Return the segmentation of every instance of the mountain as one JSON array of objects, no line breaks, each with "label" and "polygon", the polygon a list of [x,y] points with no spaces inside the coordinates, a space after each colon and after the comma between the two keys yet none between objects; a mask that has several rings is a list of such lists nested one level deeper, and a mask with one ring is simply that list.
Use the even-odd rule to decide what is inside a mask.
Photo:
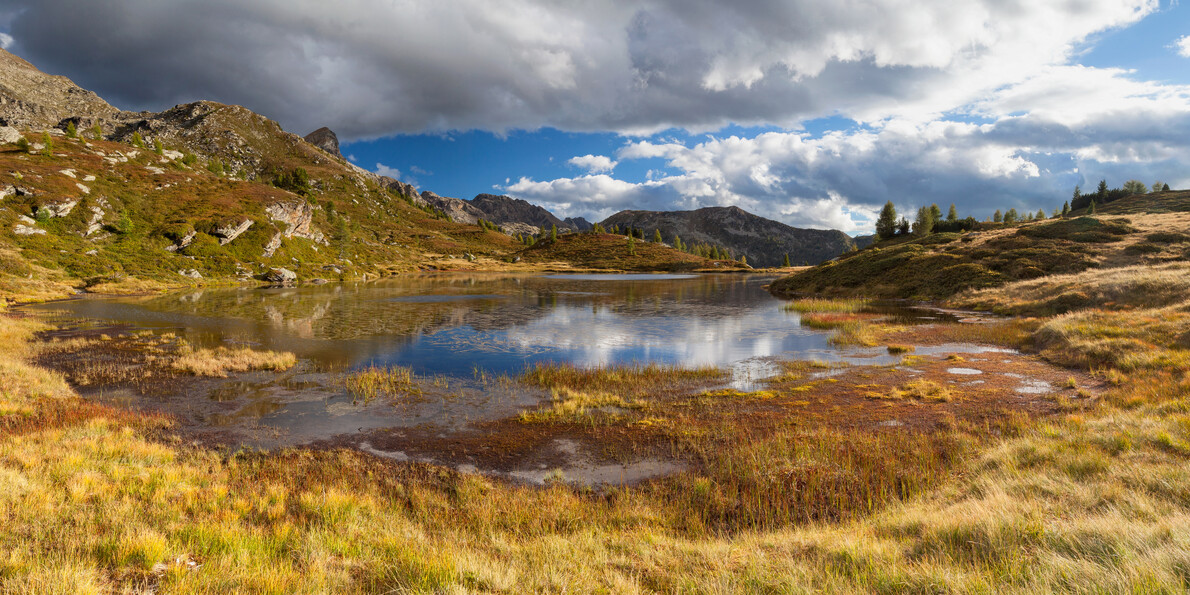
[{"label": "mountain", "polygon": [[484,218],[502,225],[508,223],[522,223],[538,229],[542,228],[549,229],[553,226],[563,229],[574,228],[544,208],[530,203],[524,200],[503,195],[479,194],[468,202],[474,207],[486,214]]},{"label": "mountain", "polygon": [[749,264],[760,267],[776,267],[782,265],[787,254],[793,264],[809,263],[816,264],[838,256],[854,248],[854,241],[841,231],[804,229],[796,228],[749,213],[737,207],[709,207],[691,211],[621,211],[600,223],[606,229],[617,227],[622,230],[630,227],[644,230],[646,238],[652,238],[655,229],[660,231],[664,240],[671,243],[676,235],[686,244],[705,243],[727,248],[735,256],[746,255]]},{"label": "mountain", "polygon": [[423,191],[420,196],[421,200],[430,206],[440,210],[444,213],[453,221],[458,223],[475,224],[481,219],[487,219],[487,213],[473,206],[469,202],[457,198],[440,196],[430,191]]},{"label": "mountain", "polygon": [[92,92],[81,88],[65,77],[45,74],[26,61],[6,51],[0,51],[0,124],[19,128],[42,129],[65,125],[64,121],[74,117],[76,126],[86,128],[98,121],[111,119],[122,113]]}]

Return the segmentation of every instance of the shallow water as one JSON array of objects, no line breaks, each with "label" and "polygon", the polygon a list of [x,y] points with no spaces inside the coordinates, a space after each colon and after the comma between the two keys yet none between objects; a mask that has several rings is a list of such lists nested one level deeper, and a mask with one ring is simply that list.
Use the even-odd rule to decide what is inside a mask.
[{"label": "shallow water", "polygon": [[[263,447],[294,445],[380,428],[432,427],[448,435],[477,422],[506,418],[549,398],[545,393],[499,378],[517,375],[534,363],[553,361],[588,367],[636,363],[725,366],[733,372],[729,385],[744,391],[758,388],[762,379],[780,372],[779,359],[806,359],[879,365],[900,360],[881,349],[837,349],[828,342],[831,333],[800,326],[798,314],[788,311],[762,287],[772,279],[735,275],[555,275],[439,274],[395,278],[369,283],[282,288],[208,289],[150,297],[87,298],[30,307],[103,324],[174,333],[195,345],[241,344],[296,353],[302,363],[282,375],[262,372],[225,379],[195,379],[173,394],[144,396],[127,389],[94,390],[89,396],[135,407],[163,409],[182,418],[184,423],[223,432],[233,442]],[[338,373],[368,365],[407,366],[426,381],[423,394],[403,399],[358,403],[333,381]],[[573,471],[584,477],[638,477],[670,468],[647,460],[636,467],[609,468],[578,456]],[[954,320],[950,315],[929,310],[889,309],[900,322]],[[544,481],[553,469],[523,469],[513,475],[527,481]],[[918,349],[921,354],[956,347],[946,346]]]}]

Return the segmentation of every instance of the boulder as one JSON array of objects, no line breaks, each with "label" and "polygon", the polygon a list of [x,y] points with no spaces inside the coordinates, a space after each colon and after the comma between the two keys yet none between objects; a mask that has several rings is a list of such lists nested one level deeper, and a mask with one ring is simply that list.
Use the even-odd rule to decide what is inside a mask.
[{"label": "boulder", "polygon": [[40,228],[27,226],[29,225],[19,224],[15,226],[13,231],[15,235],[21,235],[25,236],[34,235],[42,235],[47,234],[45,230]]},{"label": "boulder", "polygon": [[201,279],[203,278],[200,272],[195,269],[185,269],[183,270],[179,270],[178,272],[181,276],[193,279]]},{"label": "boulder", "polygon": [[166,251],[174,252],[188,247],[193,241],[197,234],[197,231],[191,230],[179,240],[177,244],[166,247]]},{"label": "boulder", "polygon": [[268,272],[264,276],[264,280],[276,284],[292,284],[297,280],[297,276],[294,272],[284,268],[270,268]]},{"label": "boulder", "polygon": [[0,126],[0,143],[5,144],[13,144],[18,142],[22,136],[20,132],[16,128],[9,126]]},{"label": "boulder", "polygon": [[230,223],[218,226],[213,230],[212,235],[218,237],[221,245],[225,245],[234,240],[251,227],[255,223],[250,219],[245,219],[238,223]]}]

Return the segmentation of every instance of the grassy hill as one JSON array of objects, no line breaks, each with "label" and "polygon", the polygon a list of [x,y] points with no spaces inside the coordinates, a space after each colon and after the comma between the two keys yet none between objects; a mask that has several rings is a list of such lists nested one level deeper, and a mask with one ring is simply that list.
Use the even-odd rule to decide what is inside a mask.
[{"label": "grassy hill", "polygon": [[[1033,222],[1014,226],[982,223],[978,230],[967,234],[947,233],[893,238],[774,282],[771,289],[778,295],[859,295],[878,298],[944,299],[964,291],[1003,286],[1010,283],[1054,275],[1073,274],[1089,270],[1180,261],[1190,258],[1190,216],[1167,210],[1185,200],[1185,193],[1162,193],[1170,196],[1137,197],[1112,203],[1099,214]],[[1129,217],[1110,214],[1127,210]]]},{"label": "grassy hill", "polygon": [[[373,277],[428,266],[464,253],[500,257],[521,245],[505,234],[443,220],[324,155],[316,163],[309,154],[291,154],[284,166],[294,169],[308,164],[309,184],[295,193],[275,186],[261,174],[236,176],[213,172],[196,160],[166,146],[163,154],[117,142],[56,137],[51,156],[43,150],[28,153],[12,145],[0,148],[0,190],[7,194],[0,204],[0,249],[6,264],[0,275],[0,290],[9,295],[22,294],[23,281],[56,282],[64,286],[83,287],[133,279],[164,284],[195,283],[193,270],[206,282],[259,278],[273,266],[294,270],[300,279],[329,279]],[[248,224],[246,229],[229,241],[225,232]],[[42,135],[26,134],[29,139],[40,140]]]},{"label": "grassy hill", "polygon": [[747,266],[735,261],[711,260],[674,249],[668,245],[635,240],[630,250],[627,236],[603,233],[572,233],[558,236],[557,240],[545,239],[519,253],[524,261],[543,265],[560,264],[581,268],[634,271],[748,270]]}]

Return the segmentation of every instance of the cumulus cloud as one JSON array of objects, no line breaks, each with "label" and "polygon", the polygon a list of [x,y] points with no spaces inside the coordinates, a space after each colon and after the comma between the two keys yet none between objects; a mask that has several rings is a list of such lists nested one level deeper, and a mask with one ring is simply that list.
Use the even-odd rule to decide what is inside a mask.
[{"label": "cumulus cloud", "polygon": [[1032,2],[1007,4],[994,0],[906,3],[895,0],[871,0],[858,9],[851,3],[824,3],[817,0],[759,0],[740,4],[710,0],[608,0],[590,3],[559,3],[548,0],[417,0],[395,3],[385,0],[278,0],[189,2],[184,0],[26,0],[6,3],[0,21],[18,53],[53,72],[65,74],[123,107],[156,109],[202,97],[245,105],[300,133],[328,124],[346,140],[428,130],[477,129],[500,131],[551,126],[567,130],[646,132],[675,127],[713,131],[727,123],[795,125],[804,118],[836,113],[867,121],[896,117],[924,117],[962,105],[986,92],[1064,61],[1076,45],[1094,33],[1132,23],[1157,9],[1157,0],[1088,0],[1077,3]]},{"label": "cumulus cloud", "polygon": [[385,176],[395,179],[400,180],[402,179],[402,172],[398,169],[386,165],[381,163],[376,163],[375,167],[373,171],[378,175]]},{"label": "cumulus cloud", "polygon": [[1174,42],[1173,46],[1179,55],[1183,57],[1190,58],[1190,35],[1187,35],[1180,38]]},{"label": "cumulus cloud", "polygon": [[569,159],[567,163],[577,168],[584,169],[593,174],[611,172],[618,163],[606,156],[589,154],[582,156],[577,156]]}]

